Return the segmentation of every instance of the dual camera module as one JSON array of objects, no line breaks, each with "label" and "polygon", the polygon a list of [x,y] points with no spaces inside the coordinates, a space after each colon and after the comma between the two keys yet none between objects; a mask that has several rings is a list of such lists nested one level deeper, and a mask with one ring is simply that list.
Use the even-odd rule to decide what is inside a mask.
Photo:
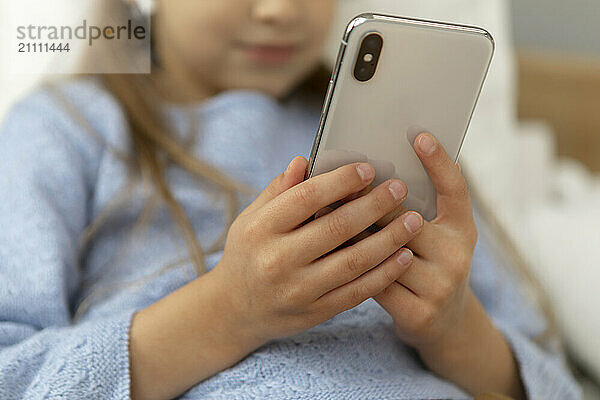
[{"label": "dual camera module", "polygon": [[361,44],[355,66],[354,72],[354,76],[358,81],[363,82],[369,81],[375,74],[383,45],[383,39],[378,33],[371,33],[364,38]]}]

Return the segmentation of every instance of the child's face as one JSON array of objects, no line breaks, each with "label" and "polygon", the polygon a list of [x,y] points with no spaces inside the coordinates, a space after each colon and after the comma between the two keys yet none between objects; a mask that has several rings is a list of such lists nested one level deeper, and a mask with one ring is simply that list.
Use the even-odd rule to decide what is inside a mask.
[{"label": "child's face", "polygon": [[319,61],[323,45],[327,35],[336,0],[165,0],[158,2],[158,6],[155,30],[158,36],[157,47],[162,62],[166,57],[169,64],[177,63],[175,69],[188,71],[193,78],[211,92],[239,88],[262,90],[275,96],[283,95],[304,78]]}]

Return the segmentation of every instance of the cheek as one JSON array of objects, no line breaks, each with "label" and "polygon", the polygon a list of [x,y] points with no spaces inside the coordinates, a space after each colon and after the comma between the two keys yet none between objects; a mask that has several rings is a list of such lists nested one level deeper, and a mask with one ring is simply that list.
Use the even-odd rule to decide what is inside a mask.
[{"label": "cheek", "polygon": [[232,63],[230,50],[231,44],[226,32],[219,34],[220,27],[203,27],[200,29],[196,29],[194,36],[187,39],[187,43],[183,49],[182,56],[188,66],[205,79],[209,78],[212,80],[217,79]]},{"label": "cheek", "polygon": [[223,62],[227,54],[227,50],[233,40],[234,33],[232,27],[238,26],[243,16],[238,12],[232,12],[231,7],[226,7],[227,1],[219,2],[207,2],[205,6],[203,1],[199,2],[200,5],[194,5],[186,0],[177,0],[178,3],[185,3],[165,12],[165,24],[168,30],[167,34],[170,38],[169,45],[174,46],[182,59],[194,68],[205,70],[209,70]]}]

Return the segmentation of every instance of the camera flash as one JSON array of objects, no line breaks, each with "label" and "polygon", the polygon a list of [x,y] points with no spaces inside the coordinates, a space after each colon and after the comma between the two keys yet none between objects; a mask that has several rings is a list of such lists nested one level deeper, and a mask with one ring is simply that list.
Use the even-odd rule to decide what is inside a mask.
[{"label": "camera flash", "polygon": [[364,62],[370,63],[373,59],[373,55],[374,54],[369,53],[365,54],[363,58]]}]

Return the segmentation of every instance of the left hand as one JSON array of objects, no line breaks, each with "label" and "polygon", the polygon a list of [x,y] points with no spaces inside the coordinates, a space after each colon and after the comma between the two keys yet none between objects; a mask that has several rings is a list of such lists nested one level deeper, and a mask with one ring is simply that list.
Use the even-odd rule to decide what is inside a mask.
[{"label": "left hand", "polygon": [[[431,222],[424,221],[422,217],[415,213],[414,224],[423,224],[421,233],[405,246],[414,252],[413,264],[400,278],[374,298],[393,317],[396,333],[405,343],[415,348],[420,352],[442,343],[455,343],[464,330],[467,310],[472,308],[467,306],[474,298],[469,287],[469,275],[471,262],[477,238],[477,230],[474,222],[472,205],[467,185],[459,167],[448,156],[438,141],[429,134],[420,134],[415,141],[415,149],[417,154],[427,171],[437,191],[437,217]],[[451,334],[453,340],[447,340]],[[379,223],[387,224],[384,220]]]}]

